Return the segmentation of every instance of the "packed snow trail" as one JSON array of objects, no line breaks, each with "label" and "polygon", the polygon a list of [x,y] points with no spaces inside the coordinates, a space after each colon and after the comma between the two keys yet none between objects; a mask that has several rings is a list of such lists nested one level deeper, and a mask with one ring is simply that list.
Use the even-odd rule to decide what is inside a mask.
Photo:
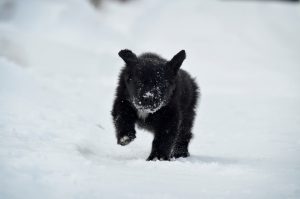
[{"label": "packed snow trail", "polygon": [[[152,198],[207,198],[280,199],[284,198],[295,199],[300,198],[300,91],[300,55],[300,5],[276,2],[175,0],[133,1],[126,4],[107,2],[97,11],[88,2],[79,0],[41,0],[16,0],[7,5],[6,1],[0,2],[0,193],[0,199],[37,198],[53,199],[70,198]],[[139,53],[149,51],[156,52],[169,59],[182,48],[186,50],[187,58],[182,67],[194,76],[201,87],[202,95],[193,132],[195,136],[190,147],[191,157],[169,162],[145,162],[151,148],[152,134],[138,130],[137,138],[125,148],[117,145],[110,112],[119,71],[123,63],[116,53],[125,47]]]}]

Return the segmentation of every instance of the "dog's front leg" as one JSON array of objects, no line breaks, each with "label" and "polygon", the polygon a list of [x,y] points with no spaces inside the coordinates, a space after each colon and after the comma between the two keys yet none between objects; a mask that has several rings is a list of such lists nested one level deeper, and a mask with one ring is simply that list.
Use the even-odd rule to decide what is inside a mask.
[{"label": "dog's front leg", "polygon": [[160,134],[156,135],[152,143],[152,150],[148,158],[147,159],[148,161],[153,160],[170,160],[171,156],[171,151],[174,144],[174,139],[175,141],[176,134],[165,131],[164,133],[160,132]]},{"label": "dog's front leg", "polygon": [[[174,114],[168,114],[168,118],[163,118],[161,119],[162,123],[160,124],[158,129],[156,129],[154,139],[152,143],[152,149],[150,154],[147,160],[157,160],[155,159],[162,160],[170,160],[171,156],[171,153],[178,133],[179,121],[178,117],[175,112]],[[173,115],[170,118],[169,115]]]},{"label": "dog's front leg", "polygon": [[117,143],[123,146],[127,145],[128,144],[135,139],[136,136],[135,125],[137,118],[136,114],[134,110],[131,106],[128,101],[123,100],[119,100],[117,99],[114,104],[112,112],[113,119],[116,130]]}]

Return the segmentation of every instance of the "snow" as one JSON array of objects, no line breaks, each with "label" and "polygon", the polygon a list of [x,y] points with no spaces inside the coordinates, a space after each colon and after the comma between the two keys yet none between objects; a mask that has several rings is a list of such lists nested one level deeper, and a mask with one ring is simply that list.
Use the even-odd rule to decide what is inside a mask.
[{"label": "snow", "polygon": [[154,97],[154,94],[149,91],[147,92],[142,96],[145,98]]},{"label": "snow", "polygon": [[121,138],[120,141],[121,144],[126,145],[126,143],[130,141],[130,138],[127,136],[125,136]]},{"label": "snow", "polygon": [[[32,198],[58,199],[65,198],[133,198],[142,199],[195,198],[294,199],[300,198],[300,81],[300,36],[300,4],[282,2],[194,0],[186,1],[138,0],[125,4],[105,1],[102,8],[95,9],[85,0],[1,0],[0,8],[0,199]],[[116,53],[125,47],[139,53],[147,51],[158,53],[169,60],[181,49],[186,49],[187,57],[182,67],[191,73],[201,86],[202,96],[193,132],[195,135],[190,147],[191,157],[168,162],[163,161],[145,162],[150,152],[153,136],[149,133],[138,129],[137,138],[126,147],[118,146],[110,113],[119,71],[123,63]]]}]

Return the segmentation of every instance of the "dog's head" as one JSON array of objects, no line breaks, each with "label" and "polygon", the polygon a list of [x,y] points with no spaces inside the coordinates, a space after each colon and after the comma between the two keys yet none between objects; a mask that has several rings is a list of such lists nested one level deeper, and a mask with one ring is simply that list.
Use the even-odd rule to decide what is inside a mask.
[{"label": "dog's head", "polygon": [[166,104],[169,100],[175,88],[175,83],[177,74],[180,67],[186,56],[184,49],[178,53],[169,61],[162,58],[157,55],[150,53],[143,54],[138,57],[131,51],[126,49],[119,52],[119,56],[124,60],[126,64],[125,68],[124,73],[121,77],[125,84],[128,91],[130,101],[134,106],[137,110],[142,111],[148,113],[154,113]]}]

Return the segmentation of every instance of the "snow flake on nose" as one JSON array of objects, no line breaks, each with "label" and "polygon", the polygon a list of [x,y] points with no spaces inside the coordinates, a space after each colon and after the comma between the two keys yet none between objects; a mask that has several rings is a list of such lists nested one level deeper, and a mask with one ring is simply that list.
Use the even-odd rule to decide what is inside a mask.
[{"label": "snow flake on nose", "polygon": [[149,92],[147,92],[142,96],[145,98],[153,98],[154,96],[154,94],[148,91]]}]

